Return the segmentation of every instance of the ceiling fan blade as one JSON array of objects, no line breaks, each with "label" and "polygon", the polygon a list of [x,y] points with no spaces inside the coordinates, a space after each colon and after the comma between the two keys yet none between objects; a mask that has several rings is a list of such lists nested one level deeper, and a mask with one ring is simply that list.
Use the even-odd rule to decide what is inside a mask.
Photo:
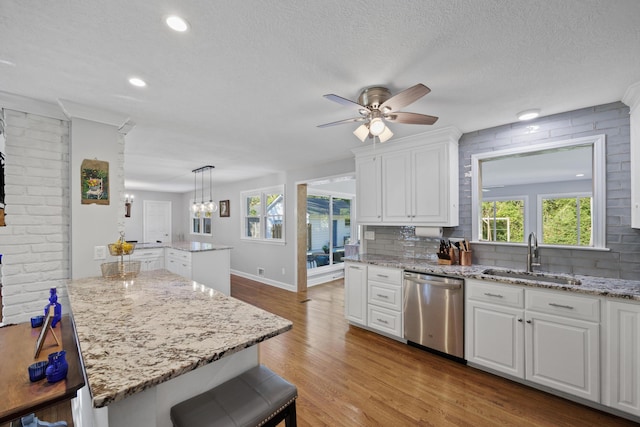
[{"label": "ceiling fan blade", "polygon": [[430,92],[429,88],[422,84],[419,83],[393,96],[380,105],[379,109],[383,112],[387,109],[392,112],[400,109],[416,101]]},{"label": "ceiling fan blade", "polygon": [[327,94],[323,96],[326,97],[325,98],[340,104],[354,109],[359,112],[363,109],[367,112],[371,111],[368,108],[348,99],[344,98],[334,94]]},{"label": "ceiling fan blade", "polygon": [[407,112],[397,112],[387,115],[383,116],[385,120],[395,123],[412,124],[427,125],[431,125],[435,123],[438,119],[438,117],[433,116]]},{"label": "ceiling fan blade", "polygon": [[329,123],[319,125],[316,127],[323,128],[347,123],[360,122],[366,120],[366,118],[364,117],[357,117],[355,118],[347,119]]}]

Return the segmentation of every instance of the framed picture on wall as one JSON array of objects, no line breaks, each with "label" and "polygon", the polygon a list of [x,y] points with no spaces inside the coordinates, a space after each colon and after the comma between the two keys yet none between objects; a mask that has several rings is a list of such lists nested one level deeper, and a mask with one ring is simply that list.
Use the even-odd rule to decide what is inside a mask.
[{"label": "framed picture on wall", "polygon": [[219,213],[220,217],[229,217],[230,215],[230,211],[229,200],[221,200],[219,204]]},{"label": "framed picture on wall", "polygon": [[81,165],[81,204],[92,204],[109,205],[109,166],[108,162],[104,161],[84,159]]}]

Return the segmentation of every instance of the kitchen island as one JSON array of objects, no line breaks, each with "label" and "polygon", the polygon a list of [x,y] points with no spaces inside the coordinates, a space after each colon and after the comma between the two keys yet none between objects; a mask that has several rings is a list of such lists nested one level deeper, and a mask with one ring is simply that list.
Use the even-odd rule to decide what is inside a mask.
[{"label": "kitchen island", "polygon": [[99,277],[75,280],[68,283],[67,288],[87,383],[73,403],[74,425],[84,427],[104,427],[147,426],[170,427],[169,410],[175,404],[211,388],[237,375],[258,364],[258,343],[287,331],[293,326],[290,321],[228,296],[196,282],[163,270],[144,272],[133,280],[110,280]]}]

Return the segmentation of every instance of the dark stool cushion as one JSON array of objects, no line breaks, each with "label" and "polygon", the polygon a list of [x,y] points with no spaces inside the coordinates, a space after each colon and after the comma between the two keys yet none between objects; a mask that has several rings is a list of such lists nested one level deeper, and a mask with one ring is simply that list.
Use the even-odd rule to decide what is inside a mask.
[{"label": "dark stool cushion", "polygon": [[297,397],[297,388],[279,376],[263,365],[259,365],[212,389],[178,404],[171,408],[170,417],[175,427],[198,427],[259,426],[274,417],[285,408],[294,402]]}]

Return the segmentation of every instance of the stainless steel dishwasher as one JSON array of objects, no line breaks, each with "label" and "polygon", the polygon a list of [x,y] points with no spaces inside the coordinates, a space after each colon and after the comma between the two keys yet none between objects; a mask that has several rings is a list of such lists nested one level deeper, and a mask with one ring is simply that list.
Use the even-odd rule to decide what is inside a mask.
[{"label": "stainless steel dishwasher", "polygon": [[408,342],[439,352],[458,360],[463,361],[464,354],[464,281],[459,279],[413,272],[404,272],[404,337]]}]

